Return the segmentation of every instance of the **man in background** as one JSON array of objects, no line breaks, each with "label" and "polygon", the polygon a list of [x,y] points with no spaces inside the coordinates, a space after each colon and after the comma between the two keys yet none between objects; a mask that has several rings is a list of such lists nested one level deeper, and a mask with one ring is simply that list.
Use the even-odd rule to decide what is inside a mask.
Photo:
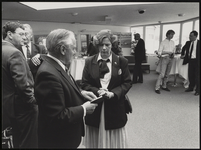
[{"label": "man in background", "polygon": [[[13,144],[15,148],[21,149],[38,148],[38,137],[37,133],[38,125],[38,107],[36,104],[36,100],[34,96],[34,88],[33,90],[34,83],[33,78],[26,60],[23,55],[19,50],[24,44],[25,36],[25,32],[23,26],[18,22],[8,22],[3,26],[2,57],[2,80],[3,84],[2,88],[3,92],[3,100],[2,104],[3,112],[3,128],[10,126],[12,127]],[[4,124],[4,118],[8,118],[7,119],[11,124]]]},{"label": "man in background", "polygon": [[120,56],[123,56],[122,48],[121,48],[119,40],[117,35],[113,35],[114,39],[114,41],[112,43],[112,49],[111,47],[112,53],[113,51],[116,55]]},{"label": "man in background", "polygon": [[143,79],[142,64],[141,66],[142,62],[142,61],[146,60],[145,48],[145,44],[144,40],[140,38],[140,34],[139,33],[135,33],[137,34],[134,34],[134,38],[136,42],[137,40],[137,43],[134,49],[134,51],[135,63],[133,71],[133,84],[138,83],[143,83]]},{"label": "man in background", "polygon": [[166,39],[165,39],[161,42],[157,53],[160,60],[160,73],[157,80],[155,87],[155,92],[158,94],[160,94],[160,88],[162,82],[162,86],[161,89],[165,90],[166,91],[171,91],[167,88],[167,84],[170,71],[171,71],[172,63],[174,57],[175,49],[176,49],[175,44],[173,40],[171,40],[173,37],[175,33],[173,30],[168,30],[166,33]]},{"label": "man in background", "polygon": [[196,86],[194,95],[196,95],[196,96],[200,94],[200,41],[197,39],[198,33],[197,31],[192,31],[189,36],[190,41],[187,41],[185,45],[183,46],[181,54],[181,58],[184,59],[183,64],[184,65],[188,63],[189,64],[188,68],[188,72],[189,82],[190,83],[188,89],[185,90],[185,92],[189,92],[194,91],[194,86],[195,88]]},{"label": "man in background", "polygon": [[98,48],[95,47],[93,43],[93,37],[92,35],[91,40],[88,47],[87,51],[87,55],[90,56],[92,56],[98,53],[99,53],[99,52]]},{"label": "man in background", "polygon": [[42,45],[38,45],[32,42],[33,40],[33,32],[32,27],[28,24],[23,24],[23,26],[25,30],[25,32],[26,38],[24,42],[26,43],[24,44],[26,45],[22,46],[21,50],[23,53],[26,59],[32,73],[34,80],[35,78],[35,77],[38,67],[41,63],[41,54],[45,54],[47,53],[46,48]]},{"label": "man in background", "polygon": [[38,46],[39,45],[41,45],[45,46],[46,49],[46,37],[39,37],[37,41]]}]

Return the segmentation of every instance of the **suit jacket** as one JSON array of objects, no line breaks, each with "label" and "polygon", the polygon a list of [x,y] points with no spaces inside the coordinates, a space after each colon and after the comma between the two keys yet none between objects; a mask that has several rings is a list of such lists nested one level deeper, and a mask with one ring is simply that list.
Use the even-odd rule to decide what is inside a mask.
[{"label": "suit jacket", "polygon": [[90,43],[88,48],[87,53],[89,56],[92,56],[98,53],[99,53],[98,47],[97,49],[93,44],[94,43]]},{"label": "suit jacket", "polygon": [[135,61],[142,62],[144,60],[146,60],[145,48],[145,44],[143,39],[140,39],[137,44],[134,50],[135,54],[134,52],[135,57]]},{"label": "suit jacket", "polygon": [[25,59],[21,52],[12,44],[8,42],[4,41],[2,41],[2,70],[3,80],[2,78],[3,86],[2,88],[3,92],[3,115],[5,115],[9,117],[10,118],[15,118],[15,115],[14,106],[18,105],[22,110],[26,110],[28,111],[30,107],[32,107],[36,102],[34,95],[33,90],[34,83],[32,75]]},{"label": "suit jacket", "polygon": [[84,135],[84,128],[83,119],[84,111],[81,105],[85,102],[84,98],[80,92],[79,88],[76,85],[70,78],[70,77],[57,62],[48,56],[47,55],[43,62],[40,66],[36,75],[35,84],[35,94],[39,109],[39,148],[74,148],[78,147],[81,141],[81,136]]},{"label": "suit jacket", "polygon": [[[42,45],[38,45],[32,42],[31,43],[31,58],[35,56],[37,54],[47,54],[47,52],[46,48]],[[34,78],[35,80],[35,76],[38,69],[38,66],[36,66],[31,62],[33,61],[29,60],[28,63],[29,66],[31,71]],[[22,48],[19,50],[22,51],[23,55],[24,55]]]},{"label": "suit jacket", "polygon": [[[128,92],[132,85],[131,82],[131,78],[130,73],[128,67],[128,60],[123,57],[119,57],[113,53],[112,54],[112,76],[110,82],[108,86],[108,90],[114,93],[116,95],[111,99],[109,100],[105,100],[104,104],[105,112],[105,129],[107,130],[120,128],[124,126],[126,126],[125,125],[127,121],[127,116],[125,110],[124,102],[125,98],[125,94]],[[93,56],[86,59],[85,66],[83,71],[82,82],[82,88],[86,90],[91,91],[98,96],[97,92],[101,86],[99,75],[99,66],[97,60],[99,54],[97,54]],[[100,116],[102,103],[99,103],[92,115],[86,115],[85,119],[85,123],[88,125],[98,128],[100,123]]]},{"label": "suit jacket", "polygon": [[[189,50],[191,42],[192,41],[187,41],[183,47],[182,50],[181,55],[185,55],[183,63],[183,65],[187,64],[189,60]],[[200,42],[198,39],[196,47],[196,60],[198,64],[199,65],[200,65],[199,61],[200,63]]]}]

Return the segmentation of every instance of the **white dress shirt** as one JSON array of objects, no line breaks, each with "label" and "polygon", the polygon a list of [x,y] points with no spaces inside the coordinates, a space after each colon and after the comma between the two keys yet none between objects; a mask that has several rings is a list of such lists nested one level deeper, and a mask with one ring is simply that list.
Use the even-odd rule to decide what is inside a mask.
[{"label": "white dress shirt", "polygon": [[162,41],[159,47],[158,54],[161,55],[163,53],[167,53],[165,52],[170,53],[175,53],[176,48],[173,40],[168,40],[166,37],[166,39]]},{"label": "white dress shirt", "polygon": [[190,54],[190,49],[191,51],[192,44],[193,42],[193,48],[192,52],[191,59],[195,59],[196,57],[196,52],[197,42],[197,38],[195,41],[191,42],[191,44],[189,50],[189,56]]},{"label": "white dress shirt", "polygon": [[[111,61],[107,62],[107,65],[109,69],[109,72],[104,75],[104,78],[100,78],[100,82],[102,87],[103,88],[107,89],[108,86],[111,79],[112,68],[111,70],[112,66],[112,54],[111,54],[108,59],[110,60]],[[98,61],[102,59],[103,60],[107,60],[107,59],[103,59],[100,54],[100,52],[97,60]]]},{"label": "white dress shirt", "polygon": [[[22,49],[25,57],[27,60],[27,48],[25,44],[23,47],[22,45]],[[31,52],[31,41],[28,45],[29,46],[30,54]]]}]

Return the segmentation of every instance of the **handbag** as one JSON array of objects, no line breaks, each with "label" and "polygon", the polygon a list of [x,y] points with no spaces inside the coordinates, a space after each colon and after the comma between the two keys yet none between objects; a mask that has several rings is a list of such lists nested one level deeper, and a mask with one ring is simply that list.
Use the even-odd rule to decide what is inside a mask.
[{"label": "handbag", "polygon": [[125,110],[127,114],[132,113],[132,106],[130,102],[129,98],[126,94],[125,97],[124,106],[125,104]]},{"label": "handbag", "polygon": [[12,132],[12,128],[11,127],[7,127],[6,129],[2,131],[2,148],[9,149],[14,148],[13,145]]}]

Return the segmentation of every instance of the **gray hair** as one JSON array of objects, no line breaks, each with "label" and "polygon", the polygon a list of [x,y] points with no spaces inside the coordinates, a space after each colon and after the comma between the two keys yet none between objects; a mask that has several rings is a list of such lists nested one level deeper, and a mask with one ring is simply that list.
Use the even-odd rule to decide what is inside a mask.
[{"label": "gray hair", "polygon": [[57,54],[59,53],[59,49],[61,45],[66,45],[69,49],[68,44],[68,42],[71,40],[75,40],[75,36],[73,32],[65,29],[56,29],[52,31],[48,34],[48,35],[46,39],[46,46],[49,53],[53,54]]},{"label": "gray hair", "polygon": [[31,32],[32,36],[33,35],[33,31],[32,27],[28,24],[23,24],[24,29],[25,28],[29,28]]}]

